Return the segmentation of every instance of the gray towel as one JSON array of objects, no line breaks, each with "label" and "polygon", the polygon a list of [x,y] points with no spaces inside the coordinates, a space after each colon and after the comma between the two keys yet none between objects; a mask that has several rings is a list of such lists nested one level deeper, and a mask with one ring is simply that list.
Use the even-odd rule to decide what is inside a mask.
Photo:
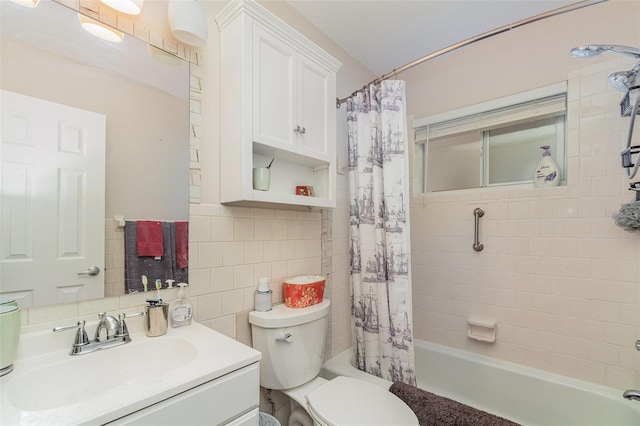
[{"label": "gray towel", "polygon": [[188,282],[188,268],[178,269],[175,248],[175,224],[171,222],[162,222],[164,254],[160,259],[149,256],[137,256],[137,223],[134,221],[126,221],[125,226],[125,293],[143,292],[144,288],[141,277],[145,275],[148,281],[147,291],[151,291],[156,289],[155,280],[161,279],[161,288],[167,288],[166,279],[175,279],[175,283],[184,282]]}]

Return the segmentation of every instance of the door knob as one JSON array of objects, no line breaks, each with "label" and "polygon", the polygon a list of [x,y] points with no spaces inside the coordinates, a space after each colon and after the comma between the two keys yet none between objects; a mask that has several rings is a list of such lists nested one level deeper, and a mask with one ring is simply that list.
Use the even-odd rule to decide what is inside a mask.
[{"label": "door knob", "polygon": [[99,274],[100,272],[100,268],[97,266],[93,266],[89,268],[86,271],[80,272],[76,275],[86,275],[95,276]]}]

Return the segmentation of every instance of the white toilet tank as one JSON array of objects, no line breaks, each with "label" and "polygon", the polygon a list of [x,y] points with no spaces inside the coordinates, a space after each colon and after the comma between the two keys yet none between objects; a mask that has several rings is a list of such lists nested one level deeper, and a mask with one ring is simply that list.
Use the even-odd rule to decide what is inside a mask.
[{"label": "white toilet tank", "polygon": [[260,385],[266,388],[279,390],[294,388],[311,380],[318,375],[322,365],[327,331],[328,314],[330,307],[330,301],[325,299],[321,303],[304,308],[288,308],[283,304],[274,306],[271,311],[263,312],[253,311],[249,313],[249,322],[251,322],[253,347],[262,352],[262,359],[260,363]]}]

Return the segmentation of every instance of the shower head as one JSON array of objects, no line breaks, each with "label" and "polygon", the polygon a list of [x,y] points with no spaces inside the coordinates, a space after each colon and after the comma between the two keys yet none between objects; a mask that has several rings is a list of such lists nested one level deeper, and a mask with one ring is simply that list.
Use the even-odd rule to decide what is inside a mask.
[{"label": "shower head", "polygon": [[617,45],[584,45],[586,46],[581,46],[571,49],[571,56],[579,58],[588,58],[598,56],[603,52],[607,51],[629,57],[640,59],[640,49],[633,47]]},{"label": "shower head", "polygon": [[638,74],[640,71],[640,62],[638,62],[631,70],[627,71],[621,71],[613,73],[608,77],[609,82],[615,89],[626,93],[631,87],[637,86],[640,82],[638,78]]}]

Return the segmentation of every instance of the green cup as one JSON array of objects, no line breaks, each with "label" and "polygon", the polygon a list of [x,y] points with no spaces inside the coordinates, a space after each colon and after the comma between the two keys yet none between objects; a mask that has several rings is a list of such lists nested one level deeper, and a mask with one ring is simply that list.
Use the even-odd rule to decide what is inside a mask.
[{"label": "green cup", "polygon": [[270,168],[253,168],[253,189],[258,190],[264,191],[268,191],[270,186]]},{"label": "green cup", "polygon": [[8,303],[0,305],[0,376],[10,373],[13,369],[13,364],[15,360],[18,348],[21,324],[21,316],[19,307],[14,304]]}]

